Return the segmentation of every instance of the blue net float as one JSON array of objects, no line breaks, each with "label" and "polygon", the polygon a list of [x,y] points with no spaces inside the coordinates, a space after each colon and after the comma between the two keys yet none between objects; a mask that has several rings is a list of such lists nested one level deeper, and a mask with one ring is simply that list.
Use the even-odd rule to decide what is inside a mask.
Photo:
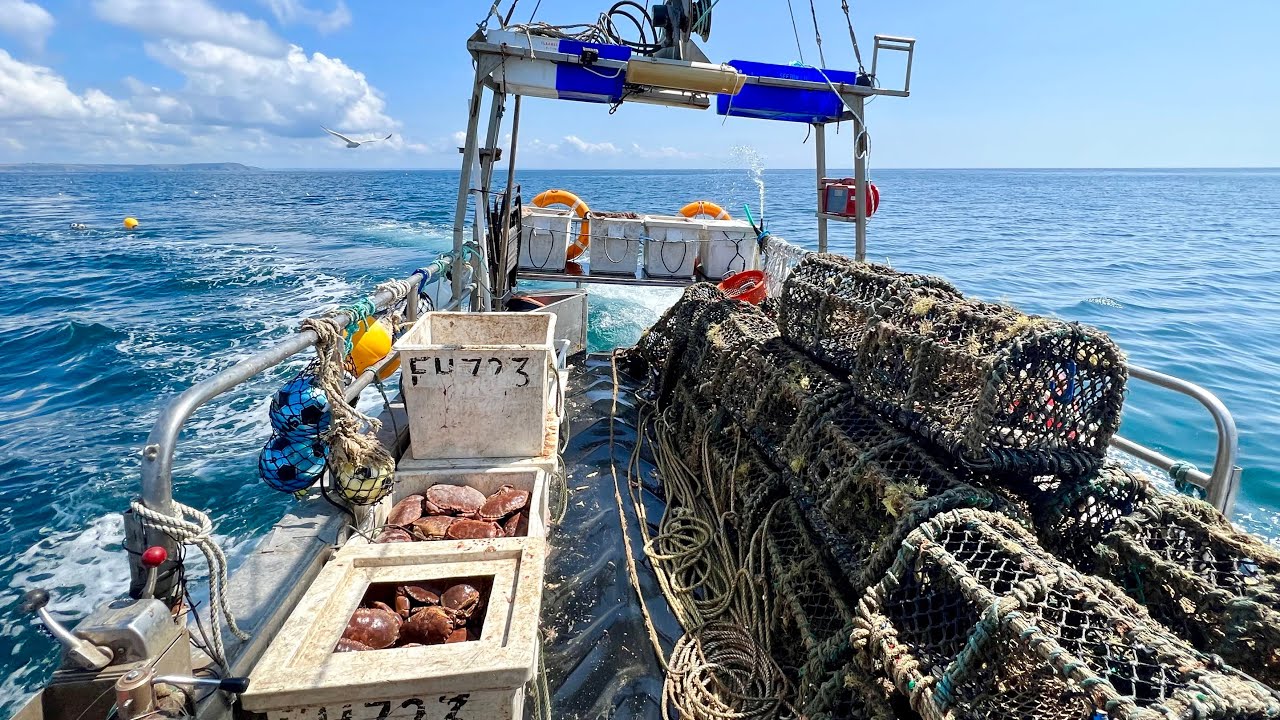
[{"label": "blue net float", "polygon": [[318,481],[324,474],[327,463],[327,446],[317,438],[300,440],[277,434],[266,443],[259,456],[259,473],[267,484],[278,491],[294,493],[306,489]]},{"label": "blue net float", "polygon": [[275,433],[296,440],[310,440],[319,438],[328,430],[331,422],[331,413],[327,395],[317,384],[316,377],[307,369],[284,385],[273,395],[269,412],[270,422]]}]

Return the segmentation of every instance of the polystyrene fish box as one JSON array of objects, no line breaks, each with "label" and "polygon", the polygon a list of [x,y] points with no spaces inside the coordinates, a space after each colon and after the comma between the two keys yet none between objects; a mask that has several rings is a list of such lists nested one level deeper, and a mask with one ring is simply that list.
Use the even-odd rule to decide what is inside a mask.
[{"label": "polystyrene fish box", "polygon": [[483,313],[431,312],[423,316],[393,347],[400,353],[404,395],[410,428],[410,455],[417,459],[516,457],[545,456],[549,423],[557,423],[559,374],[555,369],[554,331],[556,315],[548,313]]},{"label": "polystyrene fish box", "polygon": [[[437,485],[461,485],[474,488],[487,498],[506,484],[531,494],[524,512],[528,518],[526,532],[513,537],[545,537],[550,523],[547,478],[552,469],[542,465],[516,465],[491,468],[440,468],[414,471],[398,470],[395,474],[394,491],[381,501],[377,510],[378,524],[386,523],[391,508],[408,496],[423,495],[431,487]],[[367,544],[367,539],[356,533],[347,544]],[[482,543],[486,540],[469,540],[459,541],[435,540],[431,542]]]},{"label": "polystyrene fish box", "polygon": [[518,266],[522,269],[559,272],[564,270],[567,262],[567,251],[570,238],[572,216],[569,211],[527,207],[522,211],[521,240]]},{"label": "polystyrene fish box", "polygon": [[692,220],[681,216],[646,216],[644,220],[646,233],[644,252],[645,270],[648,275],[654,277],[693,277],[695,270],[696,262],[705,231],[705,222]]},{"label": "polystyrene fish box", "polygon": [[[320,572],[250,674],[250,687],[240,698],[245,710],[265,714],[269,720],[292,720],[401,718],[423,720],[474,718],[513,720],[522,716],[524,686],[534,675],[539,645],[538,631],[545,562],[545,540],[540,538],[486,540],[473,543],[432,542],[345,546]],[[335,648],[353,613],[373,590],[410,584],[439,587],[464,580],[480,590],[480,606],[469,626],[481,619],[475,639],[452,643],[335,653]]]},{"label": "polystyrene fish box", "polygon": [[756,233],[748,222],[737,220],[710,220],[705,222],[706,233],[700,256],[703,275],[710,279],[720,279],[745,270],[757,269],[759,264],[759,255]]},{"label": "polystyrene fish box", "polygon": [[630,217],[619,214],[592,214],[591,219],[592,240],[590,247],[590,273],[595,274],[618,274],[634,276],[637,270],[641,244],[641,239],[645,234],[644,219],[632,213]]}]

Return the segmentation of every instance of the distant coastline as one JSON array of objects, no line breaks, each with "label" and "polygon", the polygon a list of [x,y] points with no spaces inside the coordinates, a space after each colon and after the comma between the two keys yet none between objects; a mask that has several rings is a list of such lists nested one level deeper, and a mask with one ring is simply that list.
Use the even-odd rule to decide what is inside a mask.
[{"label": "distant coastline", "polygon": [[52,172],[59,173],[90,172],[191,172],[214,173],[236,173],[265,172],[262,168],[236,163],[147,164],[82,164],[60,163],[23,163],[19,164],[0,164],[0,173],[43,173]]}]

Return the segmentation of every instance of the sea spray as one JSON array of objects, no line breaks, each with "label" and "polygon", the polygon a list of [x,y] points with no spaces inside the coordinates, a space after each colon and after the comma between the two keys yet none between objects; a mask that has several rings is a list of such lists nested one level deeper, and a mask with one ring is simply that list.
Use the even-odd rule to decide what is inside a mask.
[{"label": "sea spray", "polygon": [[764,157],[752,146],[736,146],[731,149],[732,156],[743,163],[752,182],[757,186],[759,195],[758,217],[761,223],[765,217],[765,183],[763,175],[764,169]]}]

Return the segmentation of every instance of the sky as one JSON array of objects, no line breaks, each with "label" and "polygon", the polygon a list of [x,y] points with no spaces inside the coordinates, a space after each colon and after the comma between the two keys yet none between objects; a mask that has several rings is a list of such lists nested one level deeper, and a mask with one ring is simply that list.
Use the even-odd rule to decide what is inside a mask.
[{"label": "sky", "polygon": [[[490,6],[489,0],[378,2],[374,0],[0,0],[0,162],[238,162],[270,168],[455,168],[473,71],[464,44]],[[1080,0],[1076,2],[921,0],[910,2],[850,2],[867,63],[874,33],[917,38],[910,98],[877,97],[867,114],[875,167],[1280,167],[1280,3],[1273,0]],[[605,105],[531,99],[524,104],[519,155],[523,166],[538,168],[705,168],[741,166],[739,147],[751,147],[770,168],[811,167],[814,156],[807,126],[628,103],[611,116]],[[720,0],[714,9],[711,40],[702,44],[709,59],[821,64],[808,2],[793,0],[799,47],[785,0]],[[839,0],[814,0],[826,67],[857,68]],[[592,22],[611,0],[518,0],[513,21],[539,20],[557,23]],[[828,137],[829,164],[848,168],[852,139],[848,127]],[[386,142],[349,150],[320,130],[323,125],[357,137],[395,135]],[[890,64],[879,72],[882,86],[900,87],[902,67]]]}]

